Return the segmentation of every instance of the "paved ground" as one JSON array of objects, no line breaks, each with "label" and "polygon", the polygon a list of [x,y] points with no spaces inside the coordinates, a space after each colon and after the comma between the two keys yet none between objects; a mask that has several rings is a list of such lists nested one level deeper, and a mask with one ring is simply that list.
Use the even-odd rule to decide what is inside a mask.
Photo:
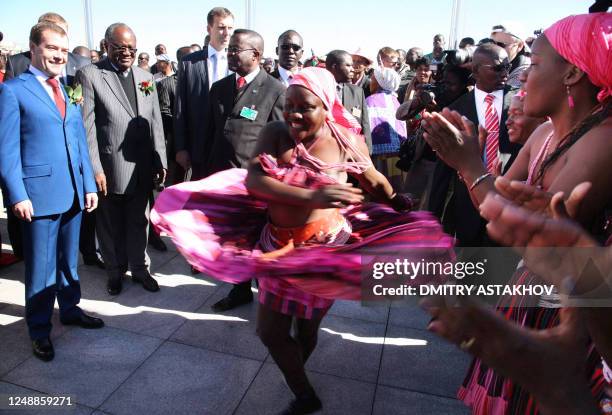
[{"label": "paved ground", "polygon": [[[70,414],[274,414],[287,405],[292,397],[277,368],[255,334],[256,303],[222,315],[212,313],[209,306],[228,292],[227,286],[202,276],[191,276],[187,264],[166,239],[171,250],[164,253],[150,251],[153,272],[161,287],[159,293],[149,293],[129,281],[124,281],[124,291],[117,297],[108,296],[105,289],[106,278],[102,270],[82,265],[79,269],[82,285],[81,308],[104,319],[107,327],[98,330],[62,327],[55,311],[52,337],[57,355],[51,363],[44,363],[32,356],[24,320],[23,262],[0,270],[0,395],[71,395],[77,402]],[[324,404],[324,414],[466,414],[467,410],[453,397],[469,363],[469,357],[425,330],[427,316],[415,307],[364,307],[354,302],[337,302],[322,323],[318,346],[307,365],[309,375]],[[10,250],[3,214],[0,225],[4,250]],[[63,411],[22,411],[7,411],[20,414],[50,412],[54,415]]]}]

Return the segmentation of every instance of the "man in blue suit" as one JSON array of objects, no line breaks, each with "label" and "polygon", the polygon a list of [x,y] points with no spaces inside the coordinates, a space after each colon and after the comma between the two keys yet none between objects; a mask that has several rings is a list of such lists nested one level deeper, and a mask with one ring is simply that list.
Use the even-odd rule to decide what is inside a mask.
[{"label": "man in blue suit", "polygon": [[96,186],[90,161],[82,117],[74,96],[68,96],[58,80],[67,61],[68,41],[65,31],[51,22],[41,22],[33,27],[30,34],[31,64],[27,72],[5,83],[0,92],[0,176],[10,208],[21,223],[24,242],[26,304],[26,319],[35,357],[45,361],[53,360],[54,352],[49,336],[54,303],[57,297],[60,309],[60,321],[66,325],[76,325],[86,328],[101,328],[104,324],[102,320],[86,315],[78,306],[80,299],[80,287],[77,273],[79,236],[82,210],[93,211],[97,206]]}]

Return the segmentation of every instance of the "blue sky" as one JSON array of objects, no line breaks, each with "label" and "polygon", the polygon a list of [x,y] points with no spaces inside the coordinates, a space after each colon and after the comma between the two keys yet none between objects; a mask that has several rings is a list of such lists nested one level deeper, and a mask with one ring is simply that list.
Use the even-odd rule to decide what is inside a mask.
[{"label": "blue sky", "polygon": [[[324,0],[290,1],[256,0],[255,29],[263,35],[266,45],[265,56],[275,57],[274,49],[278,35],[286,29],[296,29],[305,39],[306,56],[311,48],[320,56],[333,49],[353,50],[358,47],[374,52],[383,46],[406,49],[413,46],[422,46],[427,54],[431,48],[431,39],[435,33],[449,34],[453,0],[406,1],[356,0],[350,1]],[[138,49],[152,54],[155,43],[165,43],[172,57],[177,48],[184,45],[203,42],[206,26],[206,14],[213,6],[224,6],[233,11],[236,17],[236,27],[245,27],[245,0],[208,1],[196,0],[93,0],[93,27],[95,43],[102,38],[106,27],[112,23],[121,21],[131,26],[138,38]],[[502,23],[524,37],[530,35],[534,29],[545,28],[555,21],[568,15],[586,13],[591,0],[509,0],[503,1],[463,0],[459,37],[470,36],[477,40],[489,35],[491,26]],[[4,33],[5,41],[12,41],[27,49],[29,29],[43,12],[54,11],[65,17],[70,25],[70,46],[86,45],[86,40],[82,0],[2,0],[0,19],[0,30]],[[284,11],[278,8],[284,4]]]}]

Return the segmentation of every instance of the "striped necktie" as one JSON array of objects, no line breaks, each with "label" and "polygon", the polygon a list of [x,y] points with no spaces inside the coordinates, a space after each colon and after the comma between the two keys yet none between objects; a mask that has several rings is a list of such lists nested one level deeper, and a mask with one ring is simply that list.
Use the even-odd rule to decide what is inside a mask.
[{"label": "striped necktie", "polygon": [[495,169],[498,160],[499,140],[499,119],[498,114],[493,103],[495,96],[489,93],[485,98],[486,107],[485,114],[485,128],[487,131],[487,136],[485,148],[486,165],[488,172],[495,173]]}]

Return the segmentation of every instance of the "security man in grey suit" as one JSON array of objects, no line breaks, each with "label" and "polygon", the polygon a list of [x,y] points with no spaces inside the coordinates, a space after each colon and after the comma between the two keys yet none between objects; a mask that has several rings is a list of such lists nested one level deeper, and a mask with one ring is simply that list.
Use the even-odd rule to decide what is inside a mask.
[{"label": "security man in grey suit", "polygon": [[[235,73],[215,83],[210,90],[208,110],[206,114],[206,141],[212,144],[203,156],[207,158],[206,174],[211,174],[230,168],[245,168],[253,155],[260,131],[268,122],[281,119],[284,105],[285,88],[283,84],[260,68],[259,63],[264,51],[264,40],[257,32],[238,28],[231,37],[228,49],[228,63],[231,70]],[[225,311],[252,301],[251,282],[234,285],[229,295],[213,305],[213,311]]]},{"label": "security man in grey suit", "polygon": [[354,75],[352,56],[347,52],[343,50],[334,50],[329,52],[326,58],[325,66],[334,76],[337,83],[337,91],[344,107],[357,119],[360,124],[362,129],[361,133],[364,137],[370,153],[372,150],[372,143],[368,112],[363,88],[351,83]]},{"label": "security man in grey suit", "polygon": [[159,286],[149,273],[150,262],[146,252],[149,217],[148,197],[152,189],[153,181],[164,182],[167,166],[164,135],[158,99],[152,74],[133,65],[136,54],[136,38],[132,30],[124,23],[115,23],[106,30],[105,37],[109,57],[82,69],[77,74],[77,83],[82,84],[84,97],[83,114],[90,154],[98,189],[101,193],[97,223],[97,229],[103,258],[106,264],[108,277],[108,292],[114,296],[122,290],[122,277],[129,267],[134,281],[140,283],[149,291],[159,291]]},{"label": "security man in grey suit", "polygon": [[207,31],[210,37],[210,42],[203,50],[197,51],[186,56],[179,62],[177,74],[177,82],[174,121],[174,141],[176,161],[185,171],[192,169],[191,179],[195,180],[204,177],[203,173],[205,148],[209,143],[205,143],[204,124],[203,112],[208,105],[209,91],[213,83],[229,75],[226,49],[233,31],[234,16],[227,8],[215,7],[207,14]]}]

